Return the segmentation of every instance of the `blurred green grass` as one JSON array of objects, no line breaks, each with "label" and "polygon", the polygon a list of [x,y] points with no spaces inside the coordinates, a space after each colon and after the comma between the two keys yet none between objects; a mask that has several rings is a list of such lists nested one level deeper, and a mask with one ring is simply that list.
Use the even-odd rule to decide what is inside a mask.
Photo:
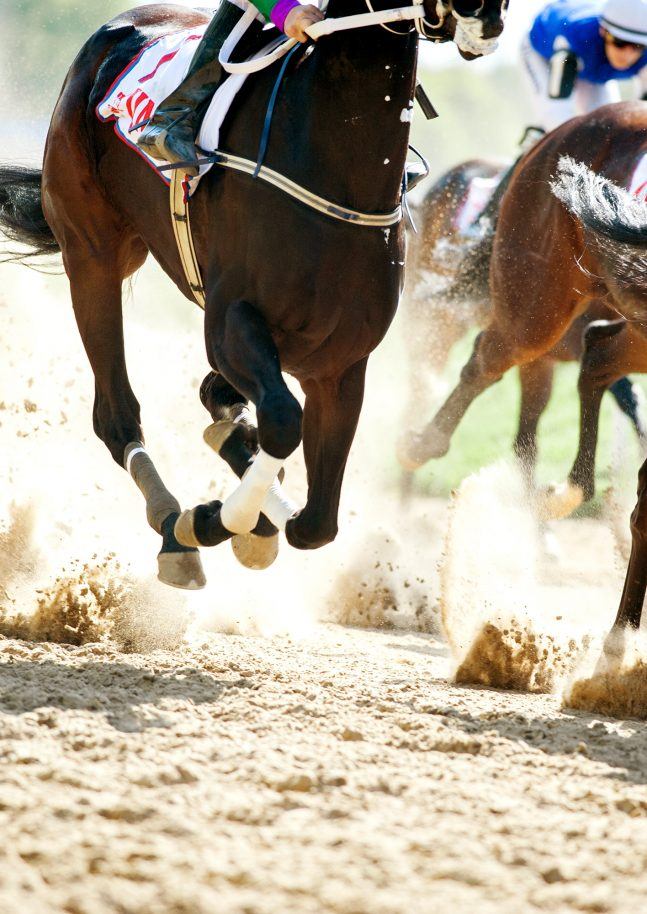
[{"label": "blurred green grass", "polygon": [[[415,492],[429,496],[447,497],[465,477],[502,458],[510,458],[519,415],[520,391],[517,369],[512,369],[500,381],[475,400],[455,433],[450,450],[444,458],[432,461],[415,474]],[[579,432],[578,363],[557,365],[552,398],[539,426],[537,480],[541,484],[563,481],[569,472],[577,450]],[[640,454],[636,435],[628,420],[619,410],[610,394],[606,394],[603,400],[598,451],[595,499],[577,513],[584,515],[596,515],[612,482],[633,485],[640,462]],[[457,382],[461,368],[469,356],[476,331],[454,347],[442,378],[452,387]],[[391,484],[397,485],[402,473],[393,455],[389,460],[387,475]],[[620,463],[613,458],[618,448],[623,448]],[[636,378],[643,391],[647,391],[647,381]]]}]

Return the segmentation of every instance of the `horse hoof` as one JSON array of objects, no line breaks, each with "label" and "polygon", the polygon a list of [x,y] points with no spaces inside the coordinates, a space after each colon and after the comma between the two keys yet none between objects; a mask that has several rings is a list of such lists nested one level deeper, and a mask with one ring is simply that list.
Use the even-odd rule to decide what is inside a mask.
[{"label": "horse hoof", "polygon": [[158,579],[163,583],[176,588],[187,590],[199,590],[204,588],[207,582],[203,569],[199,553],[182,551],[183,552],[163,552],[158,555]]},{"label": "horse hoof", "polygon": [[270,536],[261,536],[251,533],[237,535],[232,538],[232,548],[235,556],[239,563],[247,568],[255,570],[265,570],[273,564],[279,554],[279,538],[278,534]]},{"label": "horse hoof", "polygon": [[433,437],[426,433],[416,433],[410,432],[400,438],[396,446],[396,456],[403,470],[412,474],[430,460],[445,456],[449,449],[449,440],[444,436],[437,435]]},{"label": "horse hoof", "polygon": [[570,481],[559,484],[553,484],[546,487],[537,494],[537,511],[542,519],[561,519],[567,517],[584,503],[584,490]]},{"label": "horse hoof", "polygon": [[175,523],[174,530],[175,537],[180,544],[187,547],[192,547],[196,548],[202,545],[198,540],[195,531],[195,516],[196,508],[182,511]]}]

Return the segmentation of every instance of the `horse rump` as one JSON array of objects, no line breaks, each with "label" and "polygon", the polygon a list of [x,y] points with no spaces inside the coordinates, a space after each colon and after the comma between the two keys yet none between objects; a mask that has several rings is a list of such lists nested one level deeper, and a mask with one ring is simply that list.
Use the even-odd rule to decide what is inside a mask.
[{"label": "horse rump", "polygon": [[42,171],[38,169],[14,165],[0,165],[0,231],[9,242],[14,242],[32,249],[25,252],[9,252],[3,260],[23,261],[29,258],[54,255],[61,251],[43,212],[41,192]]},{"label": "horse rump", "polygon": [[604,257],[607,263],[614,261],[614,275],[626,284],[647,288],[647,265],[641,249],[647,247],[647,204],[607,179],[569,157],[565,156],[558,161],[558,177],[552,182],[552,191],[587,230],[587,238]]}]

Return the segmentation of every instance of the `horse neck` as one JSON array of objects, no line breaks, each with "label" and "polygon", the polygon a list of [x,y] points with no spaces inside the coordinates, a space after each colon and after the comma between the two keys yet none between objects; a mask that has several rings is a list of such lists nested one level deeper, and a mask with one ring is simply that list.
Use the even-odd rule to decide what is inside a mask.
[{"label": "horse neck", "polygon": [[[412,102],[415,85],[417,42],[415,35],[395,36],[380,28],[369,28],[320,39],[309,61],[304,61],[302,87],[299,153],[308,160],[313,180],[309,183],[322,195],[359,210],[370,212],[386,211],[395,207],[399,199],[408,146]],[[367,9],[349,0],[330,0],[329,15],[349,15]]]}]

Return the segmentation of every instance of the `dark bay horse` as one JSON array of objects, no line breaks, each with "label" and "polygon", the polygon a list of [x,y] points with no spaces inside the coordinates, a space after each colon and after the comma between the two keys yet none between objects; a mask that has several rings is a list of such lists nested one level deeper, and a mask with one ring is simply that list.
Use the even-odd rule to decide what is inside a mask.
[{"label": "dark bay horse", "polygon": [[[121,285],[152,254],[186,297],[192,299],[173,236],[167,189],[151,169],[117,139],[111,126],[99,122],[94,109],[116,77],[146,44],[160,35],[205,24],[207,13],[159,3],[122,14],[97,31],[80,51],[69,72],[51,122],[42,174],[7,168],[0,173],[0,220],[11,237],[45,251],[61,249],[79,329],[95,376],[94,428],[117,462],[129,469],[146,498],[148,523],[163,537],[159,577],[179,587],[204,585],[197,548],[255,532],[260,540],[275,541],[277,530],[263,515],[270,513],[294,548],[315,549],[335,539],[341,482],[362,405],[366,360],[388,329],[396,309],[403,280],[404,230],[401,222],[389,231],[353,225],[320,215],[268,185],[232,171],[212,169],[190,203],[195,245],[206,293],[205,332],[207,356],[212,369],[202,385],[201,399],[214,421],[210,442],[243,480],[224,504],[213,502],[185,513],[163,484],[143,446],[139,406],[128,380],[123,343]],[[390,31],[375,26],[319,39],[313,51],[296,55],[288,69],[274,117],[266,164],[318,195],[364,213],[390,213],[400,202],[416,76],[418,34],[401,26]],[[437,40],[455,40],[463,57],[474,59],[501,33],[508,0],[426,0],[426,29]],[[278,74],[278,63],[245,83],[237,106],[224,125],[220,148],[255,161],[268,101]],[[280,495],[276,480],[284,461],[303,439],[309,486],[306,506],[299,512]],[[334,17],[367,12],[363,0],[330,0],[328,15]],[[305,392],[304,411],[283,381],[282,370],[293,374]],[[256,406],[258,432],[243,408],[249,400]]]},{"label": "dark bay horse", "polygon": [[[452,346],[474,327],[485,327],[491,314],[489,278],[500,203],[507,178],[507,166],[498,161],[478,159],[464,162],[452,168],[434,183],[417,206],[415,216],[419,234],[410,237],[405,295],[401,306],[410,379],[407,413],[410,417],[428,409],[432,398],[431,386],[445,368]],[[514,443],[515,454],[521,459],[524,468],[531,476],[536,461],[538,424],[551,396],[556,363],[581,360],[585,332],[591,321],[602,322],[617,319],[617,311],[603,301],[594,301],[570,326],[555,346],[540,358],[518,365],[521,396],[518,428]],[[634,384],[614,364],[612,382],[608,385],[619,406],[628,416],[642,440],[647,436],[639,406],[639,394]],[[405,432],[401,458],[404,470],[409,471],[407,456],[408,438]],[[596,333],[604,326],[598,323]]]}]

